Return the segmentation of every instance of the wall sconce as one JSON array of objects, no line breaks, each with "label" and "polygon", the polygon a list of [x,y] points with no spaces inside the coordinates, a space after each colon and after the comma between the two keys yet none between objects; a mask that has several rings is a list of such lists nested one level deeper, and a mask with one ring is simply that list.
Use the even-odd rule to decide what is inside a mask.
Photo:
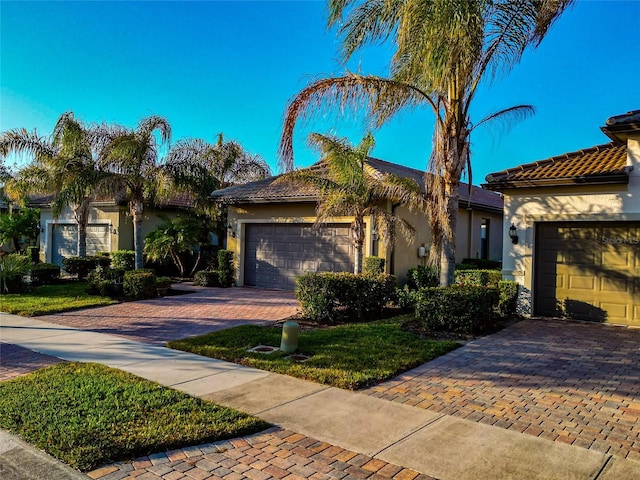
[{"label": "wall sconce", "polygon": [[232,237],[230,238],[235,238],[236,236],[236,234],[231,223],[229,223],[227,228],[228,232],[228,234]]},{"label": "wall sconce", "polygon": [[42,226],[40,222],[38,222],[36,226],[37,230],[42,233],[44,232],[44,228]]},{"label": "wall sconce", "polygon": [[514,245],[519,243],[518,242],[519,238],[517,234],[517,230],[514,224],[512,223],[511,227],[509,229],[508,233],[509,237]]},{"label": "wall sconce", "polygon": [[116,227],[112,227],[111,232],[113,235],[117,235],[118,233],[117,229]]},{"label": "wall sconce", "polygon": [[419,258],[423,258],[425,257],[427,253],[426,248],[423,243],[418,249],[418,256]]},{"label": "wall sconce", "polygon": [[375,230],[373,230],[371,236],[372,234],[372,238],[374,241],[378,241],[380,237],[379,236],[378,232]]}]

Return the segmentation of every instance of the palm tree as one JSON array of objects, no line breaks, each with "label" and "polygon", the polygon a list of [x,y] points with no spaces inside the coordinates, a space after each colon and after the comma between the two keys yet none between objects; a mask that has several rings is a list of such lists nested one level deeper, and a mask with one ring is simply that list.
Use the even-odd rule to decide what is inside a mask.
[{"label": "palm tree", "polygon": [[433,147],[425,180],[426,188],[429,195],[428,214],[437,248],[440,252],[441,285],[452,284],[455,264],[455,241],[460,181],[464,171],[468,173],[471,185],[470,134],[475,127],[500,119],[506,121],[526,117],[534,112],[533,107],[526,105],[515,106],[496,112],[473,124],[470,115],[470,108],[481,84],[507,72],[518,63],[527,47],[539,45],[550,27],[574,0],[520,0],[516,1],[462,0],[330,0],[329,5],[329,26],[338,25],[342,39],[342,55],[345,61],[362,47],[392,39],[397,49],[391,61],[391,78],[352,74],[315,81],[295,96],[287,107],[280,147],[281,167],[289,171],[293,166],[293,135],[296,122],[323,108],[328,109],[352,107],[364,112],[373,125],[379,126],[403,108],[428,107],[435,115]]},{"label": "palm tree", "polygon": [[167,155],[166,168],[170,176],[174,179],[177,189],[188,192],[194,199],[196,210],[204,212],[210,212],[217,207],[211,200],[210,195],[215,190],[237,184],[246,183],[265,178],[271,174],[269,167],[260,156],[249,154],[237,141],[225,141],[222,133],[219,133],[215,145],[200,139],[189,139],[178,141]]},{"label": "palm tree", "polygon": [[[151,116],[142,119],[135,130],[116,127],[105,129],[101,141],[102,147],[99,161],[102,168],[110,174],[109,182],[113,192],[122,188],[126,194],[130,213],[133,219],[135,262],[136,269],[143,268],[143,249],[142,224],[145,204],[152,203],[156,197],[168,196],[172,191],[172,184],[160,162],[158,148],[169,144],[171,137],[171,128],[167,120],[158,116]],[[159,143],[156,137],[156,131],[159,135]]]},{"label": "palm tree", "polygon": [[99,190],[104,175],[97,168],[94,153],[94,127],[88,127],[73,117],[73,112],[66,112],[60,116],[50,138],[41,137],[35,132],[29,132],[24,129],[17,129],[4,132],[0,135],[0,155],[5,156],[11,153],[26,153],[33,156],[33,161],[18,172],[16,176],[7,180],[5,189],[9,195],[24,202],[30,193],[48,193],[53,195],[52,208],[54,216],[58,216],[66,206],[70,207],[78,227],[77,252],[79,256],[86,256],[86,235],[90,205]]},{"label": "palm tree", "polygon": [[281,176],[277,182],[288,181],[302,183],[316,187],[319,191],[316,226],[322,225],[335,216],[353,216],[351,227],[353,244],[355,249],[354,274],[362,273],[363,248],[365,237],[365,217],[369,216],[375,219],[376,229],[381,235],[382,242],[388,247],[394,243],[396,227],[410,240],[415,229],[403,219],[386,209],[388,200],[418,208],[424,207],[425,199],[422,191],[415,181],[390,174],[380,173],[367,164],[368,155],[375,143],[372,135],[368,133],[354,149],[347,139],[313,133],[309,137],[309,145],[320,152],[322,156],[319,163],[310,168],[294,171]]}]

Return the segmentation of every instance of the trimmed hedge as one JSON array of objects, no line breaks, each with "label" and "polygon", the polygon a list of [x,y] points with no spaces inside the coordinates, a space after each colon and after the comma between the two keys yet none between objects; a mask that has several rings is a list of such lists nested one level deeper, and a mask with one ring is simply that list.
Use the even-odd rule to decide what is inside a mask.
[{"label": "trimmed hedge", "polygon": [[111,266],[115,269],[123,270],[127,271],[135,269],[135,252],[130,250],[118,250],[111,253]]},{"label": "trimmed hedge", "polygon": [[218,271],[214,270],[202,270],[195,273],[193,283],[198,286],[209,287],[220,287],[219,275]]},{"label": "trimmed hedge", "polygon": [[501,269],[501,262],[496,261],[487,259],[471,258],[464,258],[461,263],[469,268],[489,270]]},{"label": "trimmed hedge", "polygon": [[382,274],[375,276],[361,275],[345,272],[336,273],[330,272],[322,272],[320,273],[310,273],[297,277],[295,294],[301,305],[303,315],[318,321],[331,321],[347,319],[361,319],[368,313],[381,310],[387,303],[394,300],[396,287],[396,278],[390,275]]},{"label": "trimmed hedge", "polygon": [[94,270],[99,266],[103,268],[108,268],[111,263],[110,257],[102,255],[98,256],[70,257],[64,258],[62,261],[64,270],[71,275],[76,275],[79,280],[85,279],[89,273]]},{"label": "trimmed hedge", "polygon": [[372,256],[364,257],[363,274],[367,275],[374,276],[384,273],[385,259],[380,257]]},{"label": "trimmed hedge", "polygon": [[60,266],[48,263],[36,263],[31,266],[31,273],[30,273],[32,285],[45,285],[53,283],[60,279]]},{"label": "trimmed hedge", "polygon": [[499,282],[502,281],[502,273],[498,270],[481,270],[471,269],[469,270],[456,270],[454,274],[454,280],[456,284],[482,286],[488,286],[497,287]]},{"label": "trimmed hedge", "polygon": [[29,257],[31,262],[35,264],[40,262],[40,248],[36,246],[30,246],[26,248],[26,255]]},{"label": "trimmed hedge", "polygon": [[139,269],[125,272],[123,282],[123,292],[128,298],[139,299],[151,298],[156,296],[156,277],[154,271],[147,269]]},{"label": "trimmed hedge", "polygon": [[429,330],[438,331],[444,330],[464,334],[475,334],[483,330],[492,319],[494,308],[497,304],[499,295],[497,288],[471,285],[454,285],[449,287],[440,287],[420,289],[417,294],[416,316]]},{"label": "trimmed hedge", "polygon": [[518,299],[519,288],[520,286],[516,281],[503,280],[498,282],[499,298],[496,310],[499,315],[503,317],[510,317],[516,314]]},{"label": "trimmed hedge", "polygon": [[409,269],[407,276],[407,285],[410,290],[418,290],[422,288],[436,287],[439,286],[439,270],[434,267],[427,267],[419,265],[417,267]]},{"label": "trimmed hedge", "polygon": [[218,270],[219,283],[221,287],[231,287],[235,281],[235,274],[234,255],[232,251],[223,249],[218,251]]}]

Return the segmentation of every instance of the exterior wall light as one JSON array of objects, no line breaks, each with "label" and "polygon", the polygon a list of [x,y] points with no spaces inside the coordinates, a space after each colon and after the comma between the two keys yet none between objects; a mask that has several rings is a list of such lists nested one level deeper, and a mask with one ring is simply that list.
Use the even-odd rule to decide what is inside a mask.
[{"label": "exterior wall light", "polygon": [[227,228],[228,232],[232,239],[236,237],[236,235],[235,231],[234,231],[231,223],[229,223]]},{"label": "exterior wall light", "polygon": [[509,237],[514,245],[518,244],[519,238],[517,234],[517,230],[514,224],[512,223],[511,227],[509,229],[508,233]]}]

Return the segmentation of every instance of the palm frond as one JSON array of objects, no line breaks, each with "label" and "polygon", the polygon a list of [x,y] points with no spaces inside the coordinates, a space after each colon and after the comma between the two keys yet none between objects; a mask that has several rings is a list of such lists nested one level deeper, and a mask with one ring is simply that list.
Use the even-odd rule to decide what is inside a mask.
[{"label": "palm frond", "polygon": [[315,115],[321,115],[326,112],[344,111],[351,109],[360,113],[373,125],[378,125],[390,118],[402,108],[428,105],[437,110],[437,106],[428,94],[409,84],[379,77],[348,74],[342,77],[328,78],[315,81],[292,98],[287,105],[279,149],[279,166],[282,171],[290,171],[293,167],[293,138],[296,122],[310,119]]}]

